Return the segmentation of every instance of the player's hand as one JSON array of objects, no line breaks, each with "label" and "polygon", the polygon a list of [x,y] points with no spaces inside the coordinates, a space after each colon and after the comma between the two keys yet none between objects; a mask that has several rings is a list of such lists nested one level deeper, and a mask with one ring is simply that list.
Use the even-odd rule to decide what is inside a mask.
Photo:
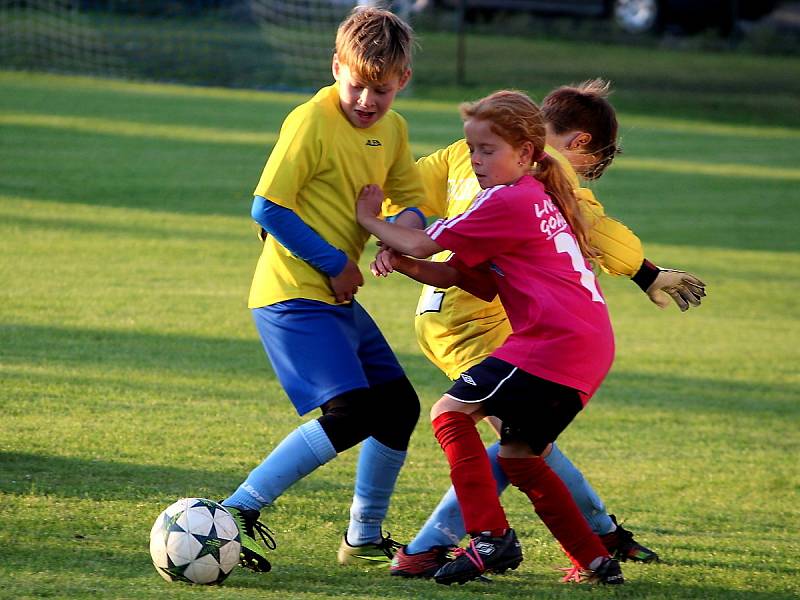
[{"label": "player's hand", "polygon": [[356,216],[359,223],[363,225],[365,221],[376,218],[381,213],[381,209],[384,198],[383,192],[380,186],[375,184],[371,184],[363,187],[359,195],[356,208]]},{"label": "player's hand", "polygon": [[328,278],[336,301],[341,303],[346,302],[350,302],[358,291],[358,288],[364,284],[364,278],[355,262],[349,258],[344,269],[338,276]]},{"label": "player's hand", "polygon": [[382,245],[375,258],[370,265],[370,269],[373,275],[377,277],[385,277],[394,271],[398,259],[400,255],[393,249]]},{"label": "player's hand", "polygon": [[254,221],[252,221],[251,226],[255,234],[260,242],[265,242],[269,234],[261,227],[261,225]]},{"label": "player's hand", "polygon": [[688,310],[690,306],[699,306],[703,297],[705,297],[705,283],[692,274],[683,271],[670,269],[660,269],[659,273],[651,285],[647,288],[646,292],[651,301],[661,308],[666,308],[669,304],[671,299],[676,303],[682,312]]}]

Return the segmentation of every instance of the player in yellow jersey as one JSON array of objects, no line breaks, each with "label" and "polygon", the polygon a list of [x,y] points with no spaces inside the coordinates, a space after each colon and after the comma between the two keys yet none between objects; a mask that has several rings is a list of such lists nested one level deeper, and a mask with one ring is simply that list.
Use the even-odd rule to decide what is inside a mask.
[{"label": "player in yellow jersey", "polygon": [[[253,470],[235,492],[222,502],[238,521],[243,543],[242,565],[257,571],[268,571],[271,565],[263,547],[254,539],[257,531],[270,549],[275,545],[259,518],[261,509],[273,503],[287,488],[345,450],[362,442],[348,527],[338,552],[339,563],[389,561],[397,544],[380,529],[420,411],[418,398],[395,356],[370,316],[353,298],[364,281],[357,264],[369,235],[354,219],[357,195],[365,185],[379,183],[406,207],[423,201],[423,188],[408,143],[406,121],[391,109],[394,97],[409,81],[413,33],[408,25],[391,12],[375,8],[356,9],[338,28],[332,66],[335,84],[321,89],[312,99],[293,110],[284,123],[255,190],[251,215],[267,233],[248,297],[258,332],[276,374],[299,416],[320,408],[322,415],[296,428]],[[412,210],[406,218],[421,221]]]},{"label": "player in yellow jersey", "polygon": [[[542,109],[547,121],[547,153],[560,160],[573,181],[584,217],[590,226],[590,241],[601,254],[596,261],[605,272],[632,278],[658,306],[665,307],[673,299],[682,311],[698,305],[705,294],[703,282],[688,273],[659,268],[645,259],[640,240],[623,224],[607,216],[590,189],[579,187],[579,178],[598,179],[617,153],[617,123],[614,109],[607,100],[608,83],[594,79],[575,87],[565,86],[554,91],[543,100]],[[499,299],[487,303],[456,287],[445,289],[424,286],[418,305],[415,326],[418,341],[425,355],[451,379],[457,379],[464,371],[480,362],[505,340],[511,330]],[[466,142],[460,140],[418,161],[427,195],[426,206],[435,214],[449,217],[464,213],[481,187],[474,175]],[[414,539],[396,553],[391,568],[392,575],[411,577],[431,577],[446,560],[449,548],[458,544],[465,533],[459,505],[451,488]],[[635,541],[631,533],[618,525],[584,477],[554,444],[546,460],[568,487],[589,524],[618,559],[648,562],[657,559],[657,554]],[[497,464],[498,444],[488,448],[499,492],[507,486],[508,480]],[[451,253],[443,251],[432,260],[447,260]],[[493,427],[499,432],[499,423],[492,422]]]}]

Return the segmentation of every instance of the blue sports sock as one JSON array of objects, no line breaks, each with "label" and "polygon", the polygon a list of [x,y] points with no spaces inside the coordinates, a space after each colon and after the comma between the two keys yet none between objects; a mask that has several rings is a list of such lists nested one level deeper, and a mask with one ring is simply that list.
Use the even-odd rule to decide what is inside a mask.
[{"label": "blue sports sock", "polygon": [[382,535],[381,526],[388,510],[391,495],[394,490],[399,471],[404,463],[407,452],[391,449],[370,436],[362,443],[356,473],[355,491],[350,511],[350,521],[346,536],[348,543],[355,546],[377,541]]},{"label": "blue sports sock", "polygon": [[[435,546],[454,546],[459,544],[461,540],[466,534],[462,513],[453,487],[451,486],[416,536],[408,545],[406,551],[412,554],[425,551]],[[498,496],[509,485],[508,479],[500,467],[497,460],[499,448],[499,441],[487,449],[494,477],[496,481]]]},{"label": "blue sports sock", "polygon": [[591,528],[596,534],[601,535],[614,531],[615,526],[608,515],[605,506],[600,498],[581,473],[553,442],[551,453],[545,458],[546,462],[565,484],[569,490],[578,507],[586,519]]},{"label": "blue sports sock", "polygon": [[305,423],[292,432],[249,474],[247,478],[231,496],[221,504],[259,510],[265,506],[271,504],[290,486],[319,467],[336,457],[337,453],[318,421],[314,420]]}]

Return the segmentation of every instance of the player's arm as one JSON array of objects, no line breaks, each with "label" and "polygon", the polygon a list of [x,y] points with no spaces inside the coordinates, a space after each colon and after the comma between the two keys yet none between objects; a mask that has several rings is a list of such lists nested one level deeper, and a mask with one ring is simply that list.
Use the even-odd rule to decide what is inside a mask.
[{"label": "player's arm", "polygon": [[438,288],[448,288],[459,284],[459,272],[451,266],[445,263],[419,259],[395,253],[391,260],[391,270],[373,268],[373,273],[377,276],[384,276],[392,271],[396,271],[423,284],[431,285]]},{"label": "player's arm", "polygon": [[453,255],[448,262],[433,261],[402,255],[390,249],[382,251],[383,260],[376,259],[370,267],[375,276],[386,276],[393,271],[397,271],[418,282],[438,288],[445,289],[456,286],[485,301],[490,302],[497,294],[497,288],[488,270],[468,267]]},{"label": "player's arm", "polygon": [[380,209],[384,196],[380,187],[374,184],[365,186],[360,193],[356,210],[356,214],[359,224],[376,237],[384,244],[403,254],[418,258],[426,258],[442,250],[441,246],[431,239],[425,231],[403,226],[399,224],[387,222],[379,218]]},{"label": "player's arm", "polygon": [[589,224],[591,242],[600,253],[598,261],[602,269],[610,274],[629,277],[645,292],[653,303],[662,308],[668,306],[671,297],[682,312],[692,306],[698,306],[705,295],[705,285],[698,277],[683,271],[658,267],[645,258],[641,241],[627,226],[605,214],[603,207],[590,191],[584,188],[578,191],[582,214]]},{"label": "player's arm", "polygon": [[402,226],[417,229],[424,229],[427,220],[423,212],[419,209],[415,207],[406,207],[401,212],[396,215],[386,218],[386,222],[395,223]]},{"label": "player's arm", "polygon": [[345,302],[351,300],[358,287],[363,284],[363,277],[354,262],[341,250],[330,244],[308,225],[292,210],[276,204],[261,196],[255,195],[250,215],[267,233],[292,253],[329,277],[334,294],[338,302]]}]

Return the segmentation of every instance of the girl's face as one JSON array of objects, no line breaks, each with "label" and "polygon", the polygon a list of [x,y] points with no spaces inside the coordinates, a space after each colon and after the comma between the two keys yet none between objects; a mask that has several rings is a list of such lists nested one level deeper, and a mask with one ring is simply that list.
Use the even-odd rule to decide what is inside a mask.
[{"label": "girl's face", "polygon": [[397,93],[404,88],[410,76],[410,70],[400,77],[394,76],[380,82],[369,83],[362,81],[352,73],[348,66],[339,63],[338,58],[334,56],[332,68],[334,77],[339,84],[340,105],[345,115],[352,125],[358,128],[367,128],[378,122],[389,110]]},{"label": "girl's face", "polygon": [[472,167],[481,188],[485,189],[500,185],[513,184],[530,170],[533,146],[532,142],[525,142],[521,148],[516,149],[491,129],[491,121],[473,118],[465,121],[464,126],[466,141],[470,152]]}]

